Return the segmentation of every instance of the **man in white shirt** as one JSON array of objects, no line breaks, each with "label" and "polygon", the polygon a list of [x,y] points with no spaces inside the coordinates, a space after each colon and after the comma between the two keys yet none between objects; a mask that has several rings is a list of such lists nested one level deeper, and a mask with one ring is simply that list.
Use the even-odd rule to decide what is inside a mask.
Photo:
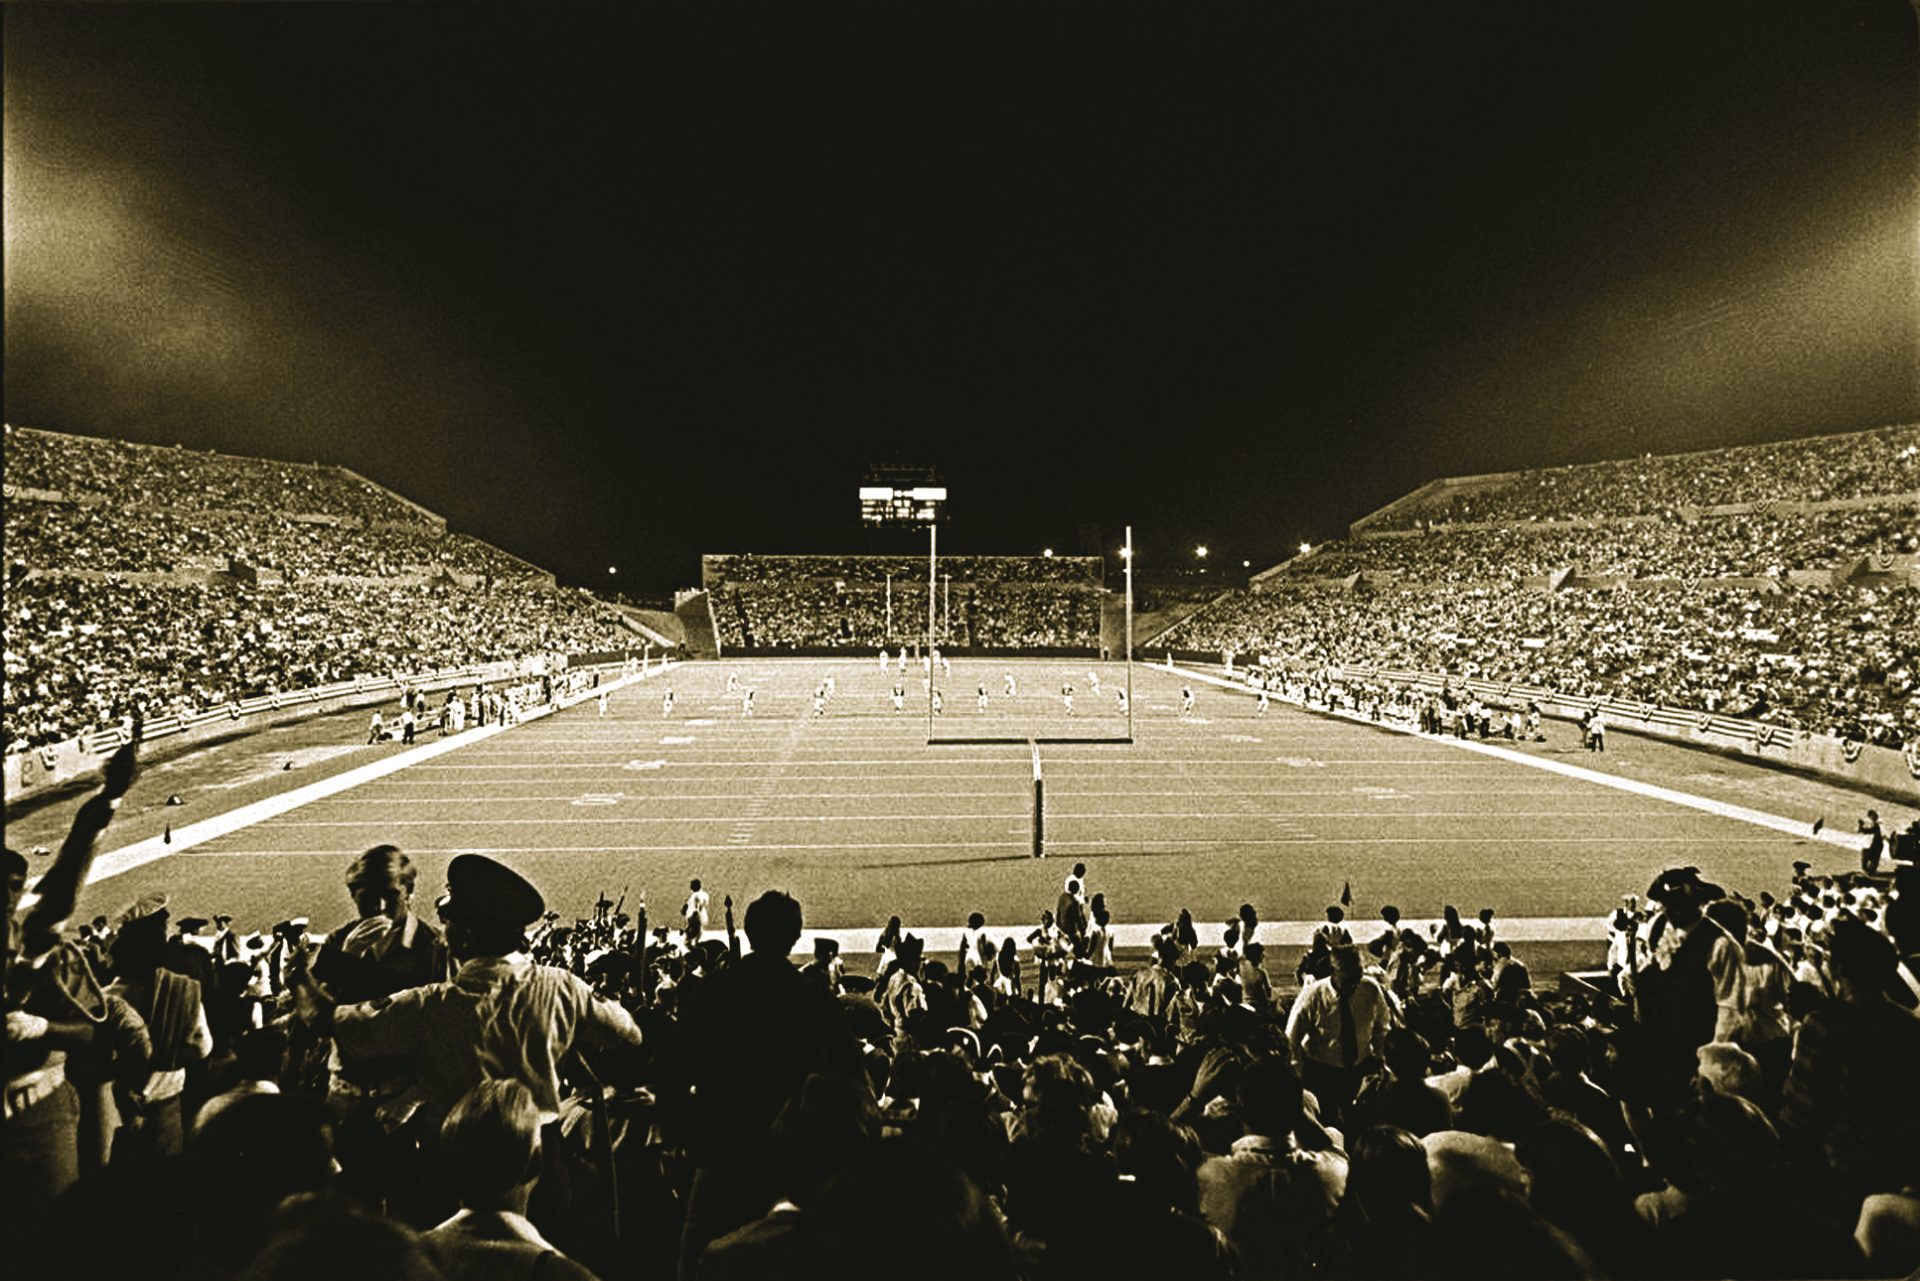
[{"label": "man in white shirt", "polygon": [[1388,994],[1376,979],[1364,974],[1359,951],[1349,944],[1334,948],[1332,974],[1303,986],[1288,1018],[1286,1032],[1295,1066],[1322,1106],[1322,1117],[1332,1124],[1339,1124],[1370,1064],[1380,1057],[1383,1039],[1392,1024]]}]

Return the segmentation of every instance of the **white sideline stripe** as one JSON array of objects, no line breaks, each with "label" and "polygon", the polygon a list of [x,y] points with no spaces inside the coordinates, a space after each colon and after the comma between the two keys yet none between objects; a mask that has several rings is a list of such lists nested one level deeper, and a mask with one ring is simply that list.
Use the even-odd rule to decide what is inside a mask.
[{"label": "white sideline stripe", "polygon": [[[96,856],[87,884],[103,881],[355,787],[497,735],[512,727],[497,724],[470,729],[449,737],[425,743],[335,775],[174,830],[169,841],[164,833]],[[601,691],[609,693],[668,669],[616,679],[582,696],[583,700],[594,698]],[[553,714],[554,707],[531,710],[516,726]]]},{"label": "white sideline stripe", "polygon": [[[1353,714],[1325,709],[1311,709],[1357,723],[1383,729],[1629,793],[1663,801],[1810,840],[1816,840],[1851,851],[1856,849],[1853,836],[1831,829],[1813,833],[1809,823],[1664,787],[1470,740],[1421,734],[1417,729],[1368,720]],[[1255,697],[1240,685],[1198,671],[1190,673],[1196,678]]]},{"label": "white sideline stripe", "polygon": [[105,880],[264,821],[418,763],[499,734],[507,727],[495,724],[412,748],[214,817],[173,830],[170,843],[160,835],[97,856],[88,883]]}]

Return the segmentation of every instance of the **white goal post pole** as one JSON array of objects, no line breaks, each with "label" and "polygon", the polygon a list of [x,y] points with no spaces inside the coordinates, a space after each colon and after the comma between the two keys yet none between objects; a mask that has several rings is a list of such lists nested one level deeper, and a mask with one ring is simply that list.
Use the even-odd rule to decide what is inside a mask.
[{"label": "white goal post pole", "polygon": [[937,586],[937,524],[929,522],[928,614],[926,647],[924,653],[927,684],[927,736],[930,741],[934,735],[933,690],[934,673],[931,656],[933,651],[936,624]]},{"label": "white goal post pole", "polygon": [[1125,582],[1124,595],[1126,683],[1127,699],[1127,733],[1130,740],[1133,735],[1134,698],[1133,685],[1133,554],[1132,531],[1130,525],[1125,528],[1125,542],[1123,554]]},{"label": "white goal post pole", "polygon": [[1031,836],[1032,840],[1031,855],[1035,858],[1046,858],[1044,826],[1044,789],[1041,761],[1037,740],[1029,738],[1032,762],[1033,803]]}]

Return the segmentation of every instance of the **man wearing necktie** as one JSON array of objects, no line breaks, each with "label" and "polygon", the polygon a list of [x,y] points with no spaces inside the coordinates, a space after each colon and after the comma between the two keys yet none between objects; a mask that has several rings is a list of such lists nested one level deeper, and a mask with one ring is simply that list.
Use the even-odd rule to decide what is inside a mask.
[{"label": "man wearing necktie", "polygon": [[1339,1125],[1363,1078],[1379,1058],[1384,1036],[1391,1026],[1390,1003],[1378,980],[1363,974],[1359,951],[1349,944],[1334,949],[1332,974],[1308,983],[1296,999],[1286,1027],[1295,1067],[1320,1104],[1322,1119]]}]

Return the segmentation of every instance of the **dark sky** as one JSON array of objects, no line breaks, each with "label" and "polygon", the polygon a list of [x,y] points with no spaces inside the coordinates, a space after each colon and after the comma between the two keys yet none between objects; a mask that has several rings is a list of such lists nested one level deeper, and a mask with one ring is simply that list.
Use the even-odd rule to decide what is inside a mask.
[{"label": "dark sky", "polygon": [[611,6],[5,5],[6,418],[23,425],[349,465],[569,579],[655,590],[694,583],[701,551],[857,551],[855,488],[874,461],[937,464],[955,495],[943,546],[958,551],[1077,550],[1081,524],[1134,525],[1144,562],[1177,560],[1196,540],[1263,566],[1433,476],[1845,430],[1920,418],[1920,90],[1913,12],[1906,0],[1567,4],[688,4]]}]

